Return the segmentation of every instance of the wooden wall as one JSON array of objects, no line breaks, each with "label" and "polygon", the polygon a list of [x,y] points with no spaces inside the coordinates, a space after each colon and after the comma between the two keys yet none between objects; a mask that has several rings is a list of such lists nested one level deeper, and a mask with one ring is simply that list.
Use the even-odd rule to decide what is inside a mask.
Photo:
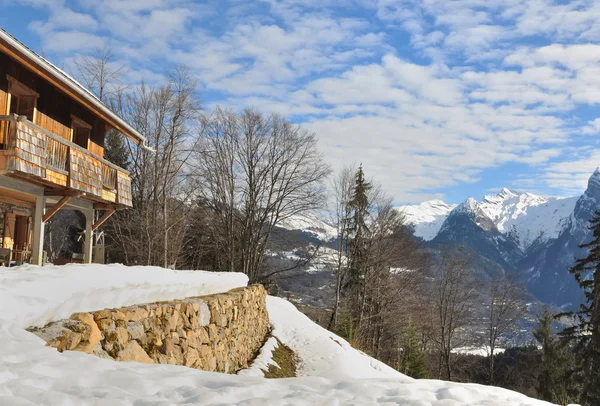
[{"label": "wooden wall", "polygon": [[14,137],[10,141],[10,148],[7,152],[7,163],[8,169],[43,178],[46,178],[46,136],[40,132],[28,126],[23,122],[16,122],[16,130]]},{"label": "wooden wall", "polygon": [[[0,116],[5,115],[7,110],[8,94],[4,91],[0,89]],[[0,121],[0,144],[6,144],[5,140],[7,139],[7,135],[9,124],[7,121]]]},{"label": "wooden wall", "polygon": [[[92,126],[90,140],[98,146],[104,146],[106,123],[82,105],[73,100],[46,81],[25,68],[7,55],[0,51],[0,91],[7,92],[8,88],[7,74],[11,76],[36,92],[40,95],[37,101],[37,112],[35,123],[63,137],[70,140],[71,115],[74,115]],[[3,114],[0,105],[0,116]]]},{"label": "wooden wall", "polygon": [[57,121],[46,115],[39,110],[36,115],[35,124],[36,124],[50,131],[67,140],[71,141],[71,128]]},{"label": "wooden wall", "polygon": [[87,155],[86,155],[74,148],[70,148],[70,187],[98,197],[102,197],[102,177],[101,162]]}]

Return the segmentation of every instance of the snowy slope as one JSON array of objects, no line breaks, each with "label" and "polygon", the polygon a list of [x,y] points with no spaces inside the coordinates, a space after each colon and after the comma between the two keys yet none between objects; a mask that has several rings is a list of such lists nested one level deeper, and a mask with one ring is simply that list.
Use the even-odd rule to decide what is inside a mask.
[{"label": "snowy slope", "polygon": [[373,405],[380,404],[414,406],[503,405],[540,406],[549,404],[507,390],[471,384],[461,384],[429,380],[413,380],[354,349],[345,341],[315,324],[282,299],[269,297],[267,302],[274,334],[297,353],[300,361],[298,378],[271,380],[260,377],[211,373],[178,366],[116,362],[77,352],[58,353],[54,348],[45,347],[43,340],[23,329],[30,324],[39,325],[51,320],[67,316],[74,311],[91,310],[159,300],[165,300],[229,289],[246,283],[245,276],[238,274],[211,274],[200,272],[179,272],[155,268],[90,265],[71,265],[63,267],[24,267],[0,271],[0,405],[91,405],[108,406],[157,405]]},{"label": "snowy slope", "polygon": [[448,215],[457,205],[447,204],[440,200],[430,200],[417,205],[411,205],[397,208],[400,212],[404,214],[406,222],[414,226],[414,234],[419,237],[427,241],[433,239],[439,231],[444,221]]},{"label": "snowy slope", "polygon": [[536,242],[544,242],[558,237],[568,224],[569,218],[577,202],[577,198],[547,198],[528,193],[518,193],[505,188],[496,195],[487,195],[480,201],[470,198],[457,206],[447,204],[439,200],[428,201],[416,206],[408,206],[402,209],[406,216],[407,222],[415,226],[415,235],[427,241],[433,239],[439,232],[445,219],[453,212],[473,212],[476,223],[481,226],[491,223],[503,234],[511,236],[523,251]]},{"label": "snowy slope", "polygon": [[543,242],[557,238],[560,233],[567,225],[568,220],[574,208],[578,198],[546,198],[528,193],[518,193],[504,188],[500,193],[494,196],[485,196],[478,206],[494,223],[499,231],[504,234],[511,234],[518,242],[520,247],[524,250],[537,240]]},{"label": "snowy slope", "polygon": [[337,237],[337,229],[324,221],[313,215],[295,215],[282,221],[279,225],[282,228],[289,230],[295,230],[310,233],[322,241],[329,241]]}]

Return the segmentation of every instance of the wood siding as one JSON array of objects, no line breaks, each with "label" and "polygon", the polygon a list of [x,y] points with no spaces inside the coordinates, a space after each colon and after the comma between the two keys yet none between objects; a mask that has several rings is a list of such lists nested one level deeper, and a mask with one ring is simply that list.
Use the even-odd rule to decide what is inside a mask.
[{"label": "wood siding", "polygon": [[71,141],[71,128],[51,118],[38,110],[36,117],[35,124],[36,124],[61,137],[67,140]]},{"label": "wood siding", "polygon": [[78,190],[95,196],[102,197],[102,173],[100,161],[90,156],[85,154],[74,148],[70,148],[70,188]]},{"label": "wood siding", "polygon": [[7,160],[7,166],[9,170],[18,171],[25,174],[43,178],[46,178],[46,136],[40,132],[28,126],[23,122],[14,121],[10,123],[16,127],[8,141]]},{"label": "wood siding", "polygon": [[131,181],[130,177],[126,174],[122,172],[118,171],[117,173],[118,203],[131,207],[133,206],[132,202]]},{"label": "wood siding", "polygon": [[100,157],[104,157],[104,148],[100,145],[97,144],[90,139],[89,142],[88,147],[89,151],[99,156]]},{"label": "wood siding", "polygon": [[[8,100],[8,93],[0,89],[0,116],[7,114]],[[7,137],[7,134],[9,130],[9,122],[4,121],[0,121],[0,144],[4,144]]]},{"label": "wood siding", "polygon": [[68,176],[65,174],[51,170],[52,169],[46,169],[46,180],[57,185],[63,186],[67,186],[67,184]]}]

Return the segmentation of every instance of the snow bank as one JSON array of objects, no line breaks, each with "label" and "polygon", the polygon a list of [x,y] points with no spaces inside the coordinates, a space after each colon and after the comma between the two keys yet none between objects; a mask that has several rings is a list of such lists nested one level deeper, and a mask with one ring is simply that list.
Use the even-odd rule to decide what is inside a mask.
[{"label": "snow bank", "polygon": [[300,361],[298,378],[271,380],[260,377],[218,374],[177,366],[114,362],[78,352],[57,353],[56,349],[45,347],[43,340],[24,330],[24,326],[44,323],[56,318],[67,317],[73,311],[85,311],[217,292],[246,284],[246,277],[238,274],[212,274],[200,272],[178,272],[155,268],[112,266],[80,266],[42,268],[24,267],[0,272],[0,405],[159,406],[191,404],[196,405],[367,405],[442,406],[474,405],[539,406],[548,404],[507,390],[476,385],[411,379],[354,349],[345,341],[313,323],[284,300],[270,297],[267,303],[275,335],[298,354]]},{"label": "snow bank", "polygon": [[88,265],[73,264],[65,266],[50,266],[46,267],[24,266],[0,270],[0,320],[9,320],[21,327],[42,326],[49,321],[67,318],[74,312],[99,310],[107,307],[111,308],[224,292],[234,288],[247,285],[248,279],[246,275],[239,273],[218,273],[199,271],[173,271],[158,267],[126,267],[122,265]]}]

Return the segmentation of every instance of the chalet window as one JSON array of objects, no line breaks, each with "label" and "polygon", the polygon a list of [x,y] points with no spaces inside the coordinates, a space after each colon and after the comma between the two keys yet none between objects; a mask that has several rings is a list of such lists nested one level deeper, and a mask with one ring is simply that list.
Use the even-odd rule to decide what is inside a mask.
[{"label": "chalet window", "polygon": [[73,142],[83,148],[88,149],[89,142],[92,126],[88,124],[82,120],[74,116],[71,116],[72,118]]},{"label": "chalet window", "polygon": [[39,94],[23,84],[9,75],[7,77],[9,83],[8,92],[10,95],[10,101],[9,114],[16,114],[22,116],[26,116],[29,121],[33,121],[38,98]]}]

